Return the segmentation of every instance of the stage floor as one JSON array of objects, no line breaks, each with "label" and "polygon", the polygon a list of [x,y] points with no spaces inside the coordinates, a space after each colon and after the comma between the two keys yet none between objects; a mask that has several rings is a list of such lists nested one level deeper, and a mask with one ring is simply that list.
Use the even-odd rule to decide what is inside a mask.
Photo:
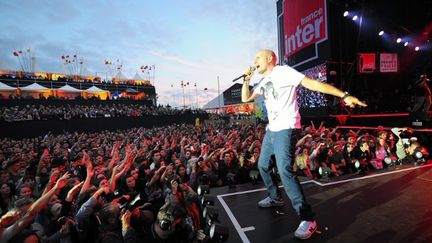
[{"label": "stage floor", "polygon": [[[306,242],[362,242],[367,243],[382,242],[432,242],[432,164],[430,160],[429,163],[421,166],[399,166],[364,176],[352,175],[327,182],[321,181],[302,180],[302,185],[308,201],[313,207],[318,225],[318,231]],[[212,188],[211,195],[217,195],[218,199],[215,204],[219,209],[219,219],[222,224],[229,226],[230,230],[229,243],[248,242],[257,243],[302,242],[292,235],[299,223],[299,219],[292,208],[289,200],[284,192],[285,206],[278,208],[259,208],[256,203],[268,195],[260,182],[258,185],[244,184],[232,189],[226,187],[218,188]]]}]

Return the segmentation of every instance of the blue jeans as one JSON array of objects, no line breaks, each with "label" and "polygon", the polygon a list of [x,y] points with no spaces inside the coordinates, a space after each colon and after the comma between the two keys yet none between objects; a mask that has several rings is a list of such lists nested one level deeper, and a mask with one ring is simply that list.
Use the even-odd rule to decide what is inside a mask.
[{"label": "blue jeans", "polygon": [[276,132],[274,132],[267,130],[263,140],[260,154],[258,162],[258,167],[264,183],[269,193],[270,198],[275,199],[280,195],[277,183],[272,178],[270,174],[272,166],[270,162],[271,155],[274,154],[276,159],[276,165],[278,169],[280,177],[286,193],[291,201],[293,207],[301,219],[302,220],[312,221],[315,218],[310,206],[306,202],[304,194],[298,179],[293,169],[294,158],[295,154],[295,145],[297,141],[299,130],[297,129],[287,129]]}]

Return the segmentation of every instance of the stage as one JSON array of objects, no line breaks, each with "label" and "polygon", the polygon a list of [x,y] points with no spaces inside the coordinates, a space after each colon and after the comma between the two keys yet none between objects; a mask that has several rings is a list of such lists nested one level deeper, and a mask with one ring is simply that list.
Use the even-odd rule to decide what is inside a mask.
[{"label": "stage", "polygon": [[[318,225],[318,231],[306,242],[362,242],[366,243],[381,242],[432,242],[432,161],[422,166],[403,165],[396,166],[363,176],[355,175],[347,175],[328,181],[300,179],[308,201],[313,207]],[[235,188],[212,188],[211,194],[217,196],[215,205],[219,210],[219,221],[230,228],[229,243],[248,242],[257,243],[302,242],[292,235],[300,222],[291,205],[284,192],[285,206],[278,208],[259,208],[256,202],[268,196],[261,182],[256,185],[248,184],[239,185]]]}]

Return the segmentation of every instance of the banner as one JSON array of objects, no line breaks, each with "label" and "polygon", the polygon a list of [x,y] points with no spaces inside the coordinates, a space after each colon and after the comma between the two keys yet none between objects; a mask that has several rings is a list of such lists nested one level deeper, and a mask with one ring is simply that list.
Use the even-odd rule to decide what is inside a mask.
[{"label": "banner", "polygon": [[398,72],[399,63],[398,61],[398,57],[396,53],[380,53],[380,72],[384,73],[393,72]]},{"label": "banner", "polygon": [[320,58],[318,45],[328,39],[327,17],[326,0],[285,0],[283,9],[284,23],[284,58],[288,64],[294,67],[312,60]]}]

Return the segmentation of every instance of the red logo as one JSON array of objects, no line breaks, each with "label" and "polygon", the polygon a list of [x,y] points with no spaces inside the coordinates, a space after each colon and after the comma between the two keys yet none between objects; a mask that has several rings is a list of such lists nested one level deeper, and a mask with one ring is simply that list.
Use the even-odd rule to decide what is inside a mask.
[{"label": "red logo", "polygon": [[284,44],[285,48],[284,52],[286,57],[288,57],[308,46],[315,44],[315,45],[327,39],[327,25],[326,0],[284,0]]}]

